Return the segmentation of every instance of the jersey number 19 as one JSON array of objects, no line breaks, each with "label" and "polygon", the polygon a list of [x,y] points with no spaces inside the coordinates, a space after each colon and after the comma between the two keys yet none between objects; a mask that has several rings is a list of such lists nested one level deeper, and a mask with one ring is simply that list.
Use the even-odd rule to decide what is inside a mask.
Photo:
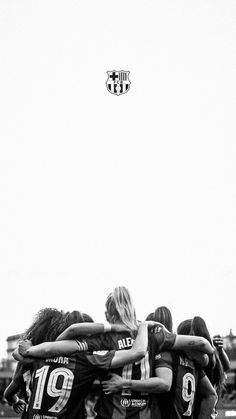
[{"label": "jersey number 19", "polygon": [[[55,369],[50,372],[46,389],[47,394],[51,397],[55,398],[57,397],[58,399],[54,405],[47,411],[57,413],[61,411],[65,406],[70,396],[74,379],[74,375],[72,371],[66,368],[60,367]],[[45,388],[46,381],[49,371],[49,366],[44,366],[37,370],[35,374],[35,378],[38,378],[37,386],[34,400],[33,409],[41,409]],[[60,387],[59,384],[59,377],[61,377],[60,380]]]}]

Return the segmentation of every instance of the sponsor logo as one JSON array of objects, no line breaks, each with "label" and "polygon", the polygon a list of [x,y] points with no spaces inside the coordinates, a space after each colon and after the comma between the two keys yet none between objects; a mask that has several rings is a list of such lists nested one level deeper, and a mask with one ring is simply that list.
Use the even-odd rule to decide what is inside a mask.
[{"label": "sponsor logo", "polygon": [[147,401],[144,399],[130,399],[124,398],[120,400],[120,403],[122,407],[126,408],[130,407],[135,408],[142,408],[146,406],[147,405]]},{"label": "sponsor logo", "polygon": [[132,407],[136,407],[139,408],[143,407],[147,405],[147,401],[144,399],[132,399],[131,404]]},{"label": "sponsor logo", "polygon": [[126,407],[124,408],[130,407],[131,403],[131,400],[129,400],[125,398],[122,398],[120,402],[122,407]]}]

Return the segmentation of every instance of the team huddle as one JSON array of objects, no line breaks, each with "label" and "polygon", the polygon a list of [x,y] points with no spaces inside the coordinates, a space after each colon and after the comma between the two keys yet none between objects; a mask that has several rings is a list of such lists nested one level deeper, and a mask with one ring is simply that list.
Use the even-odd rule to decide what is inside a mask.
[{"label": "team huddle", "polygon": [[173,333],[171,312],[165,307],[160,307],[148,315],[146,321],[138,322],[130,294],[126,287],[117,287],[108,297],[105,304],[107,324],[94,323],[91,317],[87,314],[76,311],[69,313],[50,308],[42,309],[36,316],[32,324],[24,334],[13,355],[18,362],[11,382],[5,391],[4,395],[9,404],[25,419],[83,419],[87,417],[85,405],[95,379],[100,379],[101,389],[95,409],[97,419],[182,419],[187,417],[191,419],[215,418],[217,414],[216,409],[224,385],[225,373],[229,367],[229,360],[223,348],[223,339],[219,336],[211,338],[205,322],[201,317],[185,320],[177,327],[177,333]]}]

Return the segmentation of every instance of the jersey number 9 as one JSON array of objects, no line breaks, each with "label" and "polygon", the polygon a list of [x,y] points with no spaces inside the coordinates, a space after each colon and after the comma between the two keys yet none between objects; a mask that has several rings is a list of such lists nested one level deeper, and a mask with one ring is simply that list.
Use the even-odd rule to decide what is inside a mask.
[{"label": "jersey number 9", "polygon": [[183,377],[183,381],[182,394],[183,400],[189,403],[186,412],[183,413],[183,416],[191,416],[192,412],[193,402],[194,404],[195,388],[195,380],[194,376],[190,373],[186,373]]}]

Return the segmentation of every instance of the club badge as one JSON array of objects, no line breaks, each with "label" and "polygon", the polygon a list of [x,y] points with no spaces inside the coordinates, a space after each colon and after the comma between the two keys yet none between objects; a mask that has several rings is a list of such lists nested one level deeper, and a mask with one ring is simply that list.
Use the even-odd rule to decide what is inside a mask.
[{"label": "club badge", "polygon": [[107,71],[108,78],[106,82],[106,85],[109,92],[118,96],[126,93],[129,91],[131,82],[130,83],[129,76],[130,72],[122,70],[120,71],[112,70],[114,71]]}]

